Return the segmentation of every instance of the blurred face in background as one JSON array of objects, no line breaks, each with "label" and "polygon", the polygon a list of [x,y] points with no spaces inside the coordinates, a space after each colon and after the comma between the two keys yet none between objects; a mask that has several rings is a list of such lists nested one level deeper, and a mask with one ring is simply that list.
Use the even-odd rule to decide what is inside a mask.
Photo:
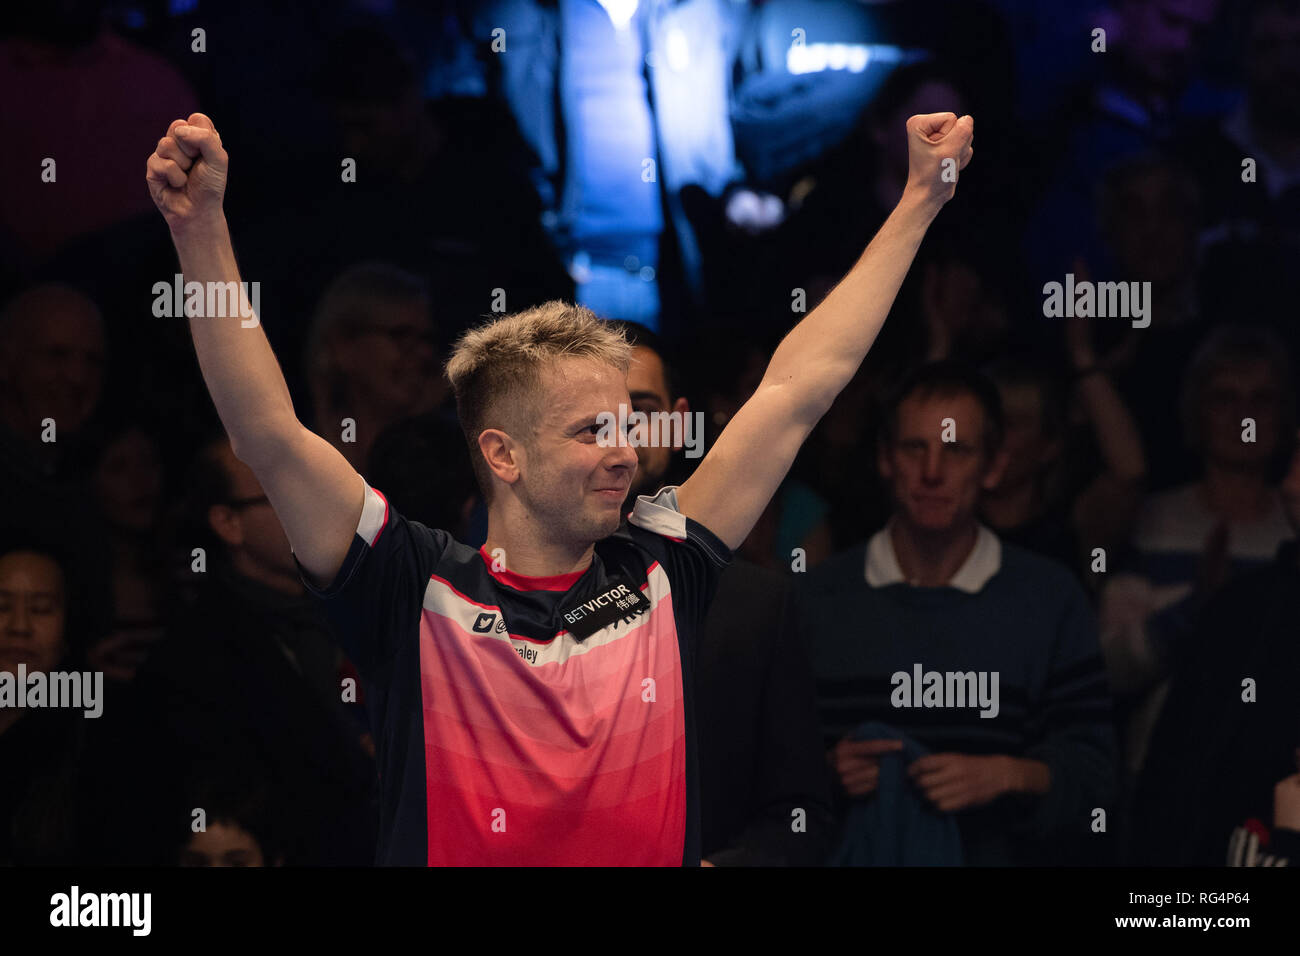
[{"label": "blurred face in background", "polygon": [[263,867],[267,865],[262,849],[254,836],[234,821],[218,820],[208,823],[205,831],[194,833],[181,852],[179,865],[189,867]]},{"label": "blurred face in background", "polygon": [[291,546],[280,522],[255,474],[250,467],[235,456],[228,443],[222,442],[218,454],[231,486],[231,501],[210,508],[209,521],[235,555],[236,568],[242,573],[264,583],[287,581],[291,590],[297,591],[298,573],[293,560]]},{"label": "blurred face in background", "polygon": [[415,152],[416,132],[422,124],[427,122],[423,98],[418,87],[411,86],[398,91],[389,99],[340,99],[332,104],[345,156],[356,159],[358,166],[382,177],[397,177]]},{"label": "blurred face in background", "polygon": [[[981,492],[996,485],[1005,463],[1001,455],[990,458],[984,447],[985,415],[976,396],[962,392],[951,396],[914,394],[903,400],[898,410],[896,438],[892,444],[883,443],[878,458],[879,471],[892,490],[897,519],[925,534],[959,532],[974,523]],[[955,441],[943,442],[945,418],[951,418],[955,424]]]},{"label": "blurred face in background", "polygon": [[995,487],[1002,489],[1018,488],[1037,479],[1041,472],[1060,456],[1061,448],[1060,438],[1046,434],[1042,398],[1039,389],[1030,384],[1000,385],[999,390],[1003,404],[1005,421],[1005,435],[1003,447],[1007,463],[1000,480]]},{"label": "blurred face in background", "polygon": [[335,336],[329,346],[331,364],[345,380],[347,393],[385,417],[400,418],[431,410],[440,395],[441,379],[436,363],[435,332],[427,301],[378,302],[366,320]]},{"label": "blurred face in background", "polygon": [[1153,282],[1157,286],[1168,283],[1190,273],[1196,262],[1197,213],[1177,175],[1170,169],[1156,168],[1135,173],[1119,184],[1112,212],[1113,222],[1108,230],[1108,239],[1123,270],[1132,280]]},{"label": "blurred face in background", "polygon": [[47,286],[27,294],[16,308],[0,342],[0,389],[6,419],[11,429],[25,436],[39,436],[44,418],[54,419],[58,434],[72,434],[81,429],[100,400],[106,351],[102,322],[98,310],[90,300],[69,290]]},{"label": "blurred face in background", "polygon": [[1243,61],[1253,120],[1268,127],[1295,129],[1300,127],[1300,7],[1280,0],[1275,3],[1264,4],[1251,20],[1247,37],[1247,49]]},{"label": "blurred face in background", "polygon": [[[1199,435],[1204,458],[1211,462],[1236,468],[1266,469],[1278,451],[1284,395],[1271,362],[1261,360],[1236,360],[1225,363],[1209,375],[1200,397]],[[1247,417],[1255,420],[1255,438],[1254,442],[1242,441],[1245,428],[1242,423]]]},{"label": "blurred face in background", "polygon": [[1201,39],[1218,12],[1219,0],[1127,0],[1119,5],[1121,35],[1115,45],[1129,69],[1159,91],[1167,95],[1174,93],[1184,85],[1192,69]]},{"label": "blurred face in background", "polygon": [[951,338],[953,353],[974,357],[991,355],[997,352],[1009,326],[1009,313],[1000,291],[982,276],[975,265],[960,258],[952,258],[945,261],[932,263],[926,267],[924,283],[927,308],[933,308],[936,319],[946,327]]},{"label": "blurred face in background", "polygon": [[96,465],[92,479],[96,501],[102,515],[117,530],[132,533],[146,532],[156,526],[160,513],[163,475],[159,452],[153,439],[142,429],[132,428],[116,438],[108,445]]},{"label": "blurred face in background", "polygon": [[52,557],[35,552],[13,551],[0,557],[0,670],[15,673],[18,665],[23,662],[30,671],[48,672],[57,669],[66,649],[64,634],[65,624],[65,584],[61,569]]},{"label": "blurred face in background", "polygon": [[[685,398],[670,399],[667,376],[661,356],[643,345],[633,349],[627,382],[632,410],[649,414],[657,412],[679,412],[683,415],[689,414],[689,405]],[[634,501],[636,495],[656,493],[662,485],[662,481],[670,468],[674,449],[666,447],[637,447],[638,468],[628,502]]]}]

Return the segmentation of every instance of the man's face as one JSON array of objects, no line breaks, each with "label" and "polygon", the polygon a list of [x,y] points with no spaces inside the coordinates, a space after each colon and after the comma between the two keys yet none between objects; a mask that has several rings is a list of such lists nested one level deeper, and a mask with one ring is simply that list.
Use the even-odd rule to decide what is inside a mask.
[{"label": "man's face", "polygon": [[534,434],[523,442],[519,481],[515,485],[516,493],[532,515],[555,537],[583,547],[610,535],[619,525],[622,508],[638,468],[635,448],[598,443],[601,412],[617,417],[620,404],[630,406],[627,379],[619,369],[586,359],[564,358],[543,370]]},{"label": "man's face", "polygon": [[[911,396],[900,403],[897,437],[893,447],[882,447],[877,460],[882,475],[891,486],[898,517],[920,531],[949,532],[968,526],[975,519],[980,493],[998,482],[1006,460],[999,454],[991,462],[983,450],[984,412],[975,396],[963,393],[953,396]],[[952,442],[944,442],[945,419],[953,419]]]},{"label": "man's face", "polygon": [[65,599],[63,576],[58,564],[48,556],[32,552],[16,551],[0,557],[0,671],[16,672],[19,663],[25,663],[30,671],[50,672],[56,668],[64,653]]},{"label": "man's face", "polygon": [[[1272,459],[1278,448],[1283,397],[1281,388],[1270,364],[1261,360],[1231,362],[1211,375],[1203,392],[1200,428],[1205,456],[1210,460],[1229,465],[1263,467]],[[1255,420],[1255,442],[1242,441],[1245,428],[1242,423],[1247,417]]]},{"label": "man's face", "polygon": [[333,360],[347,381],[350,391],[381,414],[391,417],[404,417],[430,410],[440,390],[441,380],[437,372],[434,330],[427,303],[413,301],[400,303],[387,303],[373,309],[374,315],[367,323],[350,334],[341,335],[332,343]]},{"label": "man's face", "polygon": [[238,519],[238,531],[241,539],[238,544],[255,567],[296,579],[298,575],[293,559],[290,544],[280,522],[255,474],[249,466],[238,459],[228,445],[222,445],[220,456],[229,479],[232,491],[233,509]]},{"label": "man's face", "polygon": [[[683,416],[689,413],[689,405],[683,397],[674,402],[669,394],[666,371],[661,358],[655,351],[643,346],[637,346],[633,351],[627,381],[632,410],[647,413],[680,412]],[[644,448],[644,443],[636,449],[638,469],[629,498],[629,505],[636,495],[652,494],[658,490],[669,469],[674,449],[660,445]]]},{"label": "man's face", "polygon": [[13,403],[10,426],[24,434],[37,432],[44,417],[54,419],[59,432],[75,433],[86,422],[100,398],[105,360],[105,343],[101,319],[91,306],[71,297],[51,297],[45,310],[38,316],[21,316],[16,319],[11,341],[3,348],[4,367],[0,372]]}]

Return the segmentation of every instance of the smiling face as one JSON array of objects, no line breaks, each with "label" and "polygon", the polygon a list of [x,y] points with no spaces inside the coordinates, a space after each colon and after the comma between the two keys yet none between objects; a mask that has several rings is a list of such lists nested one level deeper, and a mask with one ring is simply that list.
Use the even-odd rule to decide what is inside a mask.
[{"label": "smiling face", "polygon": [[620,405],[630,406],[626,376],[617,368],[588,359],[565,358],[543,369],[533,433],[522,441],[514,492],[531,516],[555,539],[585,546],[610,535],[619,525],[621,508],[634,479],[637,466],[636,449],[598,443],[601,412],[617,416]]},{"label": "smiling face", "polygon": [[[899,405],[897,437],[892,446],[882,446],[877,462],[883,477],[891,484],[898,518],[920,531],[939,533],[962,530],[974,521],[981,492],[996,485],[1006,462],[1001,453],[991,460],[984,447],[985,412],[974,395],[965,392],[949,396],[910,396]],[[943,441],[945,418],[953,419],[955,441]]]}]

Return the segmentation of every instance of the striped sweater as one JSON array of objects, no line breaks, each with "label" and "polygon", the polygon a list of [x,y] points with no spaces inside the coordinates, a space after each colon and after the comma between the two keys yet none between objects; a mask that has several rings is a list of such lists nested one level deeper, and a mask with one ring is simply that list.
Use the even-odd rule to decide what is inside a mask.
[{"label": "striped sweater", "polygon": [[1105,859],[1110,849],[1097,821],[1112,818],[1116,752],[1108,686],[1098,648],[1095,619],[1082,588],[1066,568],[999,540],[983,528],[975,552],[947,587],[918,587],[899,580],[883,583],[879,567],[893,558],[887,531],[808,574],[804,584],[804,634],[815,675],[825,746],[830,747],[858,724],[873,719],[892,725],[936,753],[1003,754],[1044,762],[1050,770],[1050,792],[1037,797],[1003,797],[986,806],[957,813],[966,861],[976,865],[1070,863]]}]

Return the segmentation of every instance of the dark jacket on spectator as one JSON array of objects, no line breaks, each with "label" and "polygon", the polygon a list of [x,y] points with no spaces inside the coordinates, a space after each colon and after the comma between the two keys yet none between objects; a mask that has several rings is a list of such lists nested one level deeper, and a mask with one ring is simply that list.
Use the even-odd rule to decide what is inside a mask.
[{"label": "dark jacket on spectator", "polygon": [[[798,637],[791,585],[784,576],[738,559],[723,572],[705,626],[697,661],[698,717],[700,726],[703,856],[716,865],[818,865],[825,859],[830,835],[829,791],[819,738],[811,675]],[[797,809],[803,809],[803,827],[795,828]]]},{"label": "dark jacket on spectator", "polygon": [[281,594],[222,568],[216,568],[194,607],[150,658],[137,678],[131,746],[145,740],[156,750],[157,768],[141,763],[139,777],[161,776],[151,784],[175,799],[176,787],[199,761],[238,758],[268,770],[283,830],[281,837],[286,863],[366,865],[374,861],[374,767],[360,742],[361,729],[343,704],[336,643],[312,599]]},{"label": "dark jacket on spectator", "polygon": [[[825,746],[830,747],[868,719],[889,723],[937,753],[1002,754],[1046,763],[1051,777],[1050,790],[1038,797],[1007,793],[989,804],[956,812],[965,862],[974,866],[1096,863],[1108,841],[1092,829],[1096,808],[1112,809],[1116,755],[1108,689],[1097,642],[1095,617],[1077,580],[1066,568],[1008,544],[984,528],[971,555],[946,587],[917,587],[904,580],[885,529],[863,546],[831,559],[808,574],[802,600],[807,646],[815,678]],[[918,666],[922,671],[997,676],[996,711],[988,716],[973,703],[917,706],[895,678],[900,672],[911,678]],[[835,807],[840,818],[849,808]]]},{"label": "dark jacket on spectator", "polygon": [[[1295,752],[1300,743],[1300,610],[1300,577],[1294,540],[1282,545],[1273,564],[1230,581],[1205,606],[1198,627],[1182,652],[1138,785],[1129,843],[1132,862],[1144,865],[1225,866],[1235,829],[1249,818],[1270,823],[1275,784],[1296,771]],[[1254,681],[1254,701],[1246,700],[1245,680]]]},{"label": "dark jacket on spectator", "polygon": [[83,713],[63,708],[29,711],[0,735],[0,866],[73,865],[81,862],[76,850],[78,821],[75,810],[80,792],[76,770],[83,740]]}]

